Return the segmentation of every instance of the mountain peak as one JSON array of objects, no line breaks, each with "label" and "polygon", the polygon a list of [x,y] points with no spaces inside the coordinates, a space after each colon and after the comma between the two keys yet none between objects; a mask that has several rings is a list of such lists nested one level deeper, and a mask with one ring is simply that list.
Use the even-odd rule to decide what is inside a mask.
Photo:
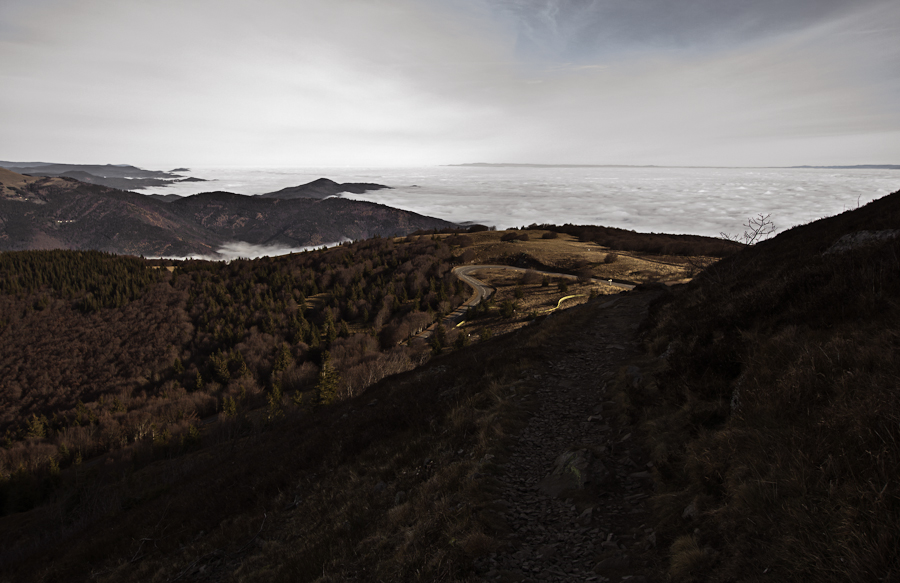
[{"label": "mountain peak", "polygon": [[388,186],[370,183],[339,183],[324,177],[299,186],[285,188],[281,190],[260,195],[264,198],[290,199],[303,198],[310,198],[321,199],[347,192],[355,194],[361,194],[371,190],[388,189]]}]

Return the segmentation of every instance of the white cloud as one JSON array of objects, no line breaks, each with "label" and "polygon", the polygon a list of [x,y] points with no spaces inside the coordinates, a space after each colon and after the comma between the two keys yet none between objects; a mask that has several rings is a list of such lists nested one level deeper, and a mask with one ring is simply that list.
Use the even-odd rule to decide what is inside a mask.
[{"label": "white cloud", "polygon": [[322,245],[298,247],[289,247],[273,245],[257,245],[245,242],[237,241],[226,244],[217,250],[215,255],[206,255],[198,254],[185,257],[150,257],[154,259],[192,259],[212,261],[222,261],[229,262],[236,259],[254,259],[264,257],[272,257],[307,251],[340,245],[343,242],[335,242]]}]

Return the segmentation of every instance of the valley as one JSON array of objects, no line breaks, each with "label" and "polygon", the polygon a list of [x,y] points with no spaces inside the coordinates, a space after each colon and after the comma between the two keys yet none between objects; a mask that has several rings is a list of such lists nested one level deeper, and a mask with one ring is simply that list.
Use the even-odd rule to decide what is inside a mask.
[{"label": "valley", "polygon": [[[506,231],[446,229],[350,242],[328,249],[232,263],[141,259],[94,252],[46,251],[0,253],[0,327],[4,446],[0,458],[0,562],[5,580],[395,581],[647,581],[756,580],[764,570],[781,580],[886,580],[898,559],[890,534],[898,519],[892,469],[897,456],[895,375],[899,192],[859,209],[796,228],[723,257],[706,254],[722,242],[544,224]],[[841,518],[848,507],[858,514],[852,523]]]}]

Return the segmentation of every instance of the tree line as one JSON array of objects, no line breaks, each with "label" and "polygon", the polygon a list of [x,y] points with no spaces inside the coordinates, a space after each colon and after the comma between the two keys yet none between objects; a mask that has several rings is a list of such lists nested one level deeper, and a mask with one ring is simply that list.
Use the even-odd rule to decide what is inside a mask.
[{"label": "tree line", "polygon": [[411,368],[431,355],[431,347],[403,342],[465,301],[469,289],[451,275],[451,245],[422,235],[401,240],[377,238],[327,249],[256,260],[163,262],[92,252],[66,251],[11,252],[0,254],[0,513],[25,510],[43,501],[58,485],[62,472],[102,453],[129,465],[184,452],[199,443],[199,420],[218,413],[233,417],[251,409],[264,408],[274,417],[285,407],[309,408],[358,394],[385,376]]}]

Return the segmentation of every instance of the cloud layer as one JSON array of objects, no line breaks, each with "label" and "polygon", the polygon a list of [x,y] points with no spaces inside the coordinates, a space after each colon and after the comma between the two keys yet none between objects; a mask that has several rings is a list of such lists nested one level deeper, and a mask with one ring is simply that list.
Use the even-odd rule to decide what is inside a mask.
[{"label": "cloud layer", "polygon": [[0,159],[132,163],[150,166],[210,165],[275,166],[436,164],[472,161],[718,165],[884,163],[900,161],[900,42],[900,4],[875,0],[848,3],[837,0],[688,0],[676,3],[660,0],[352,0],[262,1],[214,0],[142,2],[135,0],[6,0],[0,7],[0,121]]}]

